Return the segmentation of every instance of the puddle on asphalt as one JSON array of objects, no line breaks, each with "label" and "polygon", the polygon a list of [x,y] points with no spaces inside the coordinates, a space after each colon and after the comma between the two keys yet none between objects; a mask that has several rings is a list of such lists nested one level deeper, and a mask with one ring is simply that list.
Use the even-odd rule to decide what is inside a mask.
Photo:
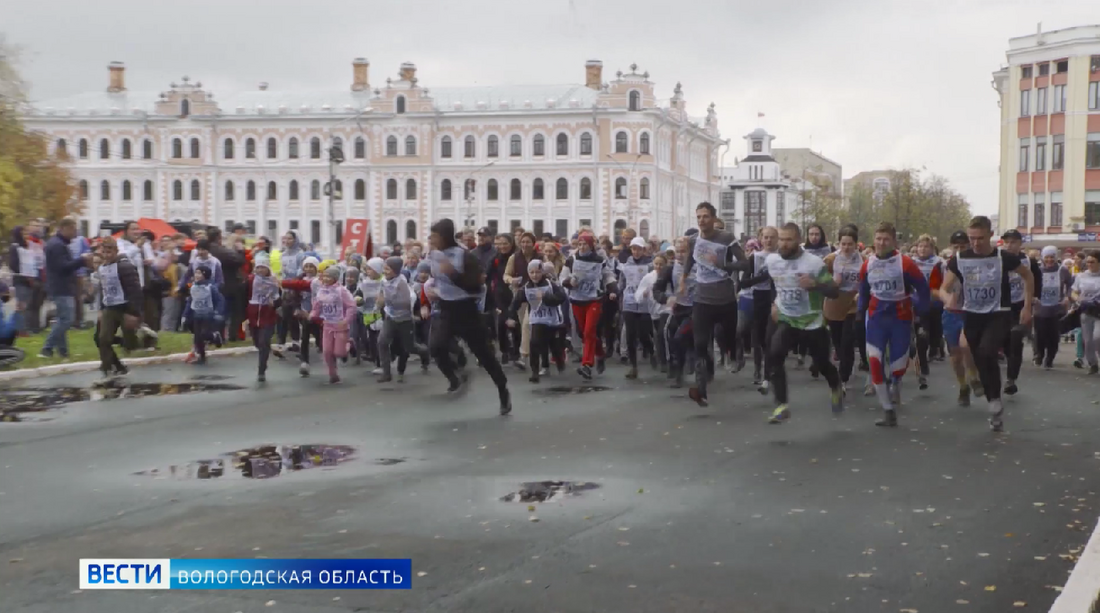
[{"label": "puddle on asphalt", "polygon": [[259,446],[224,454],[211,459],[205,459],[177,465],[140,471],[133,474],[161,479],[185,480],[225,478],[234,479],[265,479],[279,476],[287,473],[316,468],[333,468],[353,458],[355,451],[351,446],[323,444],[279,445],[272,444]]},{"label": "puddle on asphalt", "polygon": [[528,482],[521,484],[521,489],[517,492],[509,493],[500,499],[505,502],[518,502],[522,503],[543,502],[569,496],[578,496],[582,492],[600,488],[598,483],[586,482],[554,481],[541,481],[539,482]]},{"label": "puddle on asphalt", "polygon": [[232,376],[211,374],[205,374],[201,375],[197,375],[189,377],[189,380],[194,381],[222,381],[227,380],[233,378]]},{"label": "puddle on asphalt", "polygon": [[246,388],[237,385],[205,383],[128,383],[117,381],[98,383],[89,388],[75,387],[31,388],[10,388],[0,389],[0,421],[22,421],[20,414],[44,411],[79,402],[175,395],[206,392],[242,390]]},{"label": "puddle on asphalt", "polygon": [[383,466],[390,466],[405,462],[407,458],[380,458],[375,461],[375,464]]},{"label": "puddle on asphalt", "polygon": [[540,395],[550,395],[557,396],[561,395],[580,394],[608,391],[614,388],[596,385],[579,385],[577,386],[556,386],[541,388],[537,388],[534,393]]}]

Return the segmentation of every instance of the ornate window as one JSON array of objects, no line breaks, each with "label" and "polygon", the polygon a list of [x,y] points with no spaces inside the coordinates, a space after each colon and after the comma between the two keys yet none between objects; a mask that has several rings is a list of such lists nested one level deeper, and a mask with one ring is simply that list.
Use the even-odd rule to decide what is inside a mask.
[{"label": "ornate window", "polygon": [[413,200],[417,198],[417,184],[415,180],[411,178],[406,180],[406,185],[405,196],[406,200]]},{"label": "ornate window", "polygon": [[397,96],[396,101],[396,114],[404,114],[406,111],[406,100],[404,96]]},{"label": "ornate window", "polygon": [[499,155],[499,141],[498,136],[492,135],[487,138],[487,156],[491,158],[497,158]]},{"label": "ornate window", "polygon": [[556,155],[560,156],[564,156],[568,155],[569,142],[568,135],[564,133],[559,133],[556,138]]},{"label": "ornate window", "polygon": [[277,186],[274,181],[270,181],[267,185],[267,200],[272,201],[277,200],[278,197],[277,192]]},{"label": "ornate window", "polygon": [[392,136],[387,137],[386,144],[386,156],[396,156],[397,152],[398,144],[396,136],[390,135]]},{"label": "ornate window", "polygon": [[628,153],[628,137],[626,132],[621,131],[616,134],[615,141],[615,153]]},{"label": "ornate window", "polygon": [[295,137],[291,137],[288,142],[288,159],[299,159],[299,140]]},{"label": "ornate window", "polygon": [[226,181],[224,189],[224,200],[229,201],[233,201],[235,198],[235,189],[233,181]]},{"label": "ornate window", "polygon": [[640,138],[640,153],[646,155],[650,154],[650,138],[649,133],[643,133]]},{"label": "ornate window", "polygon": [[248,159],[256,159],[256,143],[254,138],[248,138],[245,143],[245,157]]},{"label": "ornate window", "polygon": [[405,156],[413,156],[417,155],[417,146],[416,139],[413,135],[408,135],[405,140]]},{"label": "ornate window", "polygon": [[518,157],[522,156],[522,138],[518,135],[513,135],[510,139],[510,157]]},{"label": "ornate window", "polygon": [[272,137],[267,139],[267,159],[275,159],[278,157],[277,146],[277,140]]},{"label": "ornate window", "polygon": [[365,157],[366,144],[365,139],[361,137],[357,137],[355,141],[354,157],[357,159],[364,159]]},{"label": "ornate window", "polygon": [[124,180],[122,184],[122,201],[130,201],[132,198],[132,191],[131,182],[128,180]]},{"label": "ornate window", "polygon": [[556,183],[556,200],[564,200],[568,199],[568,195],[569,187],[567,179],[563,178],[558,179]]},{"label": "ornate window", "polygon": [[143,141],[143,159],[151,160],[153,157],[153,142],[147,139]]},{"label": "ornate window", "polygon": [[230,138],[226,138],[224,142],[224,148],[223,155],[224,159],[234,159],[234,141]]},{"label": "ornate window", "polygon": [[143,187],[143,199],[146,201],[152,201],[154,198],[154,191],[153,182],[150,180],[145,180]]},{"label": "ornate window", "polygon": [[540,134],[534,136],[533,143],[533,156],[545,156],[545,137]]},{"label": "ornate window", "polygon": [[470,136],[466,136],[464,142],[464,158],[471,158],[475,157],[476,153],[476,143],[475,139],[472,135]]},{"label": "ornate window", "polygon": [[246,199],[249,201],[256,201],[256,185],[254,181],[248,181],[246,185]]},{"label": "ornate window", "polygon": [[585,177],[580,180],[580,200],[591,200],[592,196],[592,186],[591,179]]},{"label": "ornate window", "polygon": [[583,156],[588,155],[592,155],[592,134],[587,132],[582,135],[580,141],[580,154]]},{"label": "ornate window", "polygon": [[492,201],[498,200],[499,192],[498,183],[496,179],[490,179],[487,183],[487,200]]},{"label": "ornate window", "polygon": [[515,178],[510,181],[510,200],[522,200],[522,182],[517,178]]},{"label": "ornate window", "polygon": [[615,181],[615,199],[623,199],[627,198],[627,180],[622,177],[618,177]]},{"label": "ornate window", "polygon": [[128,160],[132,158],[132,150],[131,141],[128,139],[123,139],[122,144],[121,150],[122,158]]},{"label": "ornate window", "polygon": [[191,181],[190,186],[190,199],[193,201],[197,201],[201,199],[201,193],[200,182],[196,179]]},{"label": "ornate window", "polygon": [[365,182],[362,178],[355,181],[354,196],[356,200],[365,200]]},{"label": "ornate window", "polygon": [[629,94],[629,111],[641,111],[641,93],[637,90],[632,90]]},{"label": "ornate window", "polygon": [[183,200],[183,186],[182,181],[176,179],[173,183],[172,194],[173,192],[173,200],[178,201]]},{"label": "ornate window", "polygon": [[78,146],[78,155],[80,159],[88,159],[88,141],[85,139],[80,139]]},{"label": "ornate window", "polygon": [[444,201],[448,201],[452,200],[452,183],[449,179],[445,179],[441,182],[440,191],[440,199]]},{"label": "ornate window", "polygon": [[101,139],[99,142],[99,159],[109,159],[110,153],[110,147],[108,139]]},{"label": "ornate window", "polygon": [[310,199],[316,201],[321,199],[321,186],[320,181],[315,179],[311,182],[310,187]]},{"label": "ornate window", "polygon": [[198,138],[190,138],[190,156],[192,159],[196,159],[200,157],[200,142]]},{"label": "ornate window", "polygon": [[543,200],[545,196],[544,195],[544,183],[541,178],[537,178],[533,181],[532,194],[532,200]]},{"label": "ornate window", "polygon": [[297,201],[299,198],[299,185],[297,180],[291,180],[288,187],[288,199],[292,201]]},{"label": "ornate window", "polygon": [[317,137],[312,137],[310,141],[310,155],[311,159],[321,159],[321,140]]},{"label": "ornate window", "polygon": [[396,180],[391,178],[392,179],[387,180],[386,187],[386,198],[389,200],[396,200],[398,197],[398,185]]},{"label": "ornate window", "polygon": [[181,159],[183,156],[182,139],[178,138],[173,138],[172,143],[172,159]]},{"label": "ornate window", "polygon": [[89,188],[87,180],[81,180],[79,183],[79,193],[81,199],[86,200],[89,198]]},{"label": "ornate window", "polygon": [[650,183],[648,178],[642,178],[640,181],[640,199],[650,199]]}]

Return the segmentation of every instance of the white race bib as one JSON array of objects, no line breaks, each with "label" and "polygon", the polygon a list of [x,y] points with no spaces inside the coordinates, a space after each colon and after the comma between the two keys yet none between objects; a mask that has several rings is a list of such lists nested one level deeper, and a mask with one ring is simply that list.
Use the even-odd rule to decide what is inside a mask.
[{"label": "white race bib", "polygon": [[969,312],[980,313],[994,312],[1001,309],[1002,258],[998,252],[992,257],[968,258],[958,258],[957,262],[959,270],[963,278],[963,309]]},{"label": "white race bib", "polygon": [[117,269],[117,263],[102,265],[99,270],[99,274],[102,296],[102,302],[105,307],[117,306],[126,303],[123,288],[120,281]]},{"label": "white race bib", "polygon": [[902,265],[902,257],[899,253],[889,258],[881,259],[874,255],[867,262],[868,272],[868,281],[872,295],[880,301],[897,302],[905,299],[907,295]]},{"label": "white race bib", "polygon": [[571,297],[583,301],[593,300],[599,295],[603,265],[603,262],[595,262],[583,261],[575,258],[572,265],[573,287],[570,292]]},{"label": "white race bib", "polygon": [[1061,281],[1060,268],[1050,272],[1042,272],[1042,287],[1040,295],[1040,304],[1043,306],[1057,306],[1061,301]]},{"label": "white race bib", "polygon": [[[720,282],[730,278],[730,274],[722,268],[725,262],[729,246],[707,240],[701,236],[697,236],[694,244],[693,255],[695,266],[699,267],[697,278],[697,283],[710,284]],[[712,258],[717,264],[711,263]]]},{"label": "white race bib", "polygon": [[648,264],[637,264],[632,262],[628,262],[622,266],[624,282],[626,286],[623,291],[624,305],[624,310],[631,312],[646,312],[648,309],[648,302],[644,300],[641,304],[635,299],[635,294],[642,279],[648,271]]}]

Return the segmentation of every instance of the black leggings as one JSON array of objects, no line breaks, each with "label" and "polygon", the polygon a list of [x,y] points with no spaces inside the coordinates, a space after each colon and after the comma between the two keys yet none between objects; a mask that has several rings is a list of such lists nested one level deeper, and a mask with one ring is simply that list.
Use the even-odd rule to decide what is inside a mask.
[{"label": "black leggings", "polygon": [[605,355],[610,356],[614,354],[616,345],[619,339],[620,334],[617,317],[619,313],[619,300],[613,301],[604,297],[600,320],[600,328],[605,344]]},{"label": "black leggings", "polygon": [[440,313],[433,326],[433,333],[430,342],[430,353],[435,360],[440,370],[453,386],[459,383],[454,362],[451,355],[452,340],[457,337],[463,339],[471,351],[491,377],[502,396],[507,390],[507,379],[499,362],[490,347],[485,327],[477,324],[479,316],[476,299],[470,298],[452,301],[440,300]]},{"label": "black leggings", "polygon": [[300,347],[300,356],[303,363],[309,364],[310,360],[309,353],[310,355],[309,342],[311,336],[316,340],[316,344],[318,351],[322,350],[322,326],[311,321],[300,321],[301,332]]},{"label": "black leggings", "polygon": [[763,379],[769,379],[770,367],[766,358],[767,354],[769,325],[772,320],[771,315],[773,296],[770,291],[766,292],[761,291],[754,294],[751,335],[751,339],[753,351],[754,369],[755,373],[762,373]]},{"label": "black leggings", "polygon": [[549,368],[549,359],[552,359],[555,364],[564,365],[564,346],[562,337],[558,328],[543,324],[531,324],[530,351],[528,358],[532,376],[537,375],[542,365]]},{"label": "black leggings", "polygon": [[662,366],[666,365],[668,357],[668,349],[666,329],[669,318],[669,313],[663,313],[655,320],[651,320],[652,330],[652,336],[654,343],[654,350],[657,355],[658,364]]},{"label": "black leggings", "polygon": [[824,327],[808,330],[798,329],[782,321],[775,324],[768,352],[772,372],[770,377],[776,400],[781,405],[788,403],[788,386],[784,363],[786,355],[793,349],[800,346],[805,347],[814,364],[827,381],[831,389],[837,389],[840,384],[839,375],[829,356],[830,348],[829,332]]},{"label": "black leggings", "polygon": [[1001,398],[1001,377],[999,359],[999,353],[1006,344],[1010,333],[1012,315],[1008,310],[990,313],[965,313],[965,317],[963,330],[988,400],[993,401]]},{"label": "black leggings", "polygon": [[1052,365],[1060,345],[1059,323],[1060,317],[1056,315],[1049,317],[1034,317],[1035,341],[1035,359],[1048,366]]},{"label": "black leggings", "polygon": [[637,312],[623,311],[622,315],[626,329],[627,339],[627,350],[631,367],[637,367],[637,348],[640,342],[645,353],[653,353],[653,345],[651,337],[652,325],[652,319],[648,312]]},{"label": "black leggings", "polygon": [[667,328],[667,332],[670,351],[670,362],[677,373],[682,373],[685,367],[688,352],[692,350],[694,343],[692,320],[692,307],[676,306]]},{"label": "black leggings", "polygon": [[518,325],[513,328],[509,328],[506,324],[508,317],[508,313],[505,309],[498,314],[496,320],[498,344],[503,359],[507,361],[515,360],[519,358],[519,351],[521,346],[522,334],[521,326]]},{"label": "black leggings", "polygon": [[855,359],[855,313],[847,315],[844,320],[836,321],[830,320],[828,323],[833,347],[837,350],[839,361],[839,372],[840,380],[844,383],[848,382],[852,373]]},{"label": "black leggings", "polygon": [[732,347],[735,342],[737,327],[738,312],[736,302],[720,305],[704,304],[696,302],[693,307],[693,323],[695,358],[696,365],[695,370],[696,386],[701,397],[706,398],[706,386],[709,376],[710,366],[713,362],[713,354],[711,350],[711,344],[716,325],[722,324],[722,332],[726,337],[724,346]]},{"label": "black leggings", "polygon": [[287,340],[288,335],[293,341],[298,342],[300,338],[301,321],[295,315],[295,308],[283,307],[278,328],[278,336],[279,344],[285,345]]},{"label": "black leggings", "polygon": [[1027,335],[1027,329],[1019,325],[1021,311],[1024,303],[1012,304],[1010,319],[1010,330],[1006,339],[1005,352],[1007,363],[1007,369],[1006,378],[1013,381],[1018,378],[1022,367],[1024,340]]},{"label": "black leggings", "polygon": [[920,374],[925,377],[930,374],[929,359],[938,352],[942,342],[942,320],[943,304],[939,302],[933,302],[927,314],[919,318],[916,323],[916,350]]}]

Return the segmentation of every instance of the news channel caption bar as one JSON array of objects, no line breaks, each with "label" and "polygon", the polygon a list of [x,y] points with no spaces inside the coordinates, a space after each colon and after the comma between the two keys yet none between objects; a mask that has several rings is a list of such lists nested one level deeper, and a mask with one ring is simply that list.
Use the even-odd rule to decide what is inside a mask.
[{"label": "news channel caption bar", "polygon": [[411,559],[80,559],[80,589],[139,590],[166,589],[224,589],[228,590],[259,589],[411,589]]}]

